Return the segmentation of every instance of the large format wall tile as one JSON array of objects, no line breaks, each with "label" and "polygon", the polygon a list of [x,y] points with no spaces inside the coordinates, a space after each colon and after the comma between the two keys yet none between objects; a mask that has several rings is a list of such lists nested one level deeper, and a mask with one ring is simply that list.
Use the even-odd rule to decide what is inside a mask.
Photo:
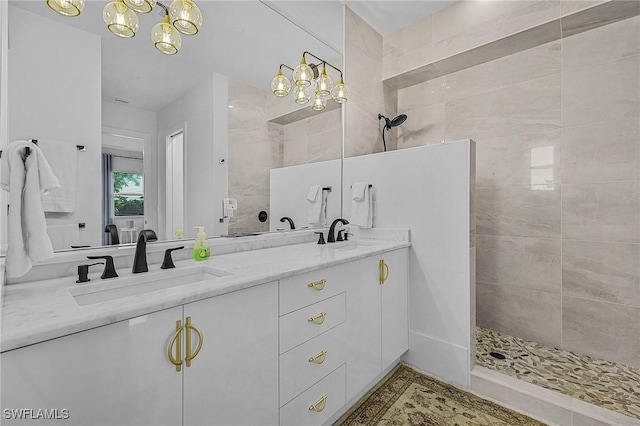
[{"label": "large format wall tile", "polygon": [[569,184],[563,185],[562,215],[563,237],[572,239],[598,241],[640,243],[640,194],[639,181],[634,181],[585,184]]},{"label": "large format wall tile", "polygon": [[478,283],[476,288],[477,308],[477,325],[484,328],[489,328],[510,335],[559,348],[561,344],[561,296],[557,294],[530,290],[521,288],[500,286]]},{"label": "large format wall tile", "polygon": [[588,183],[627,180],[633,180],[638,178],[637,172],[640,165],[640,119],[628,119],[575,126],[563,127],[562,151],[563,183]]},{"label": "large format wall tile", "polygon": [[628,365],[633,367],[640,368],[640,308],[616,304],[569,297],[563,297],[562,303],[563,307],[562,324],[563,343],[562,348],[599,358]]},{"label": "large format wall tile", "polygon": [[407,121],[397,128],[397,143],[398,149],[441,143],[444,139],[445,111],[444,103],[438,103],[424,106],[408,110],[401,110],[408,116]]},{"label": "large format wall tile", "polygon": [[555,293],[560,293],[562,280],[561,267],[561,243],[559,239],[548,239],[478,235],[476,239],[477,247],[476,279],[478,283],[482,283],[506,286],[522,287],[530,289]]},{"label": "large format wall tile", "polygon": [[633,55],[611,61],[580,68],[572,71],[562,71],[562,114],[563,126],[567,126],[640,117],[640,55]]},{"label": "large format wall tile", "polygon": [[455,140],[469,138],[480,141],[484,139],[535,132],[554,130],[560,128],[560,74],[554,74],[549,76],[516,84],[486,93],[446,102],[446,140]]},{"label": "large format wall tile", "polygon": [[444,103],[445,99],[446,84],[444,76],[399,90],[398,91],[397,103],[399,112],[417,108],[428,105]]},{"label": "large format wall tile", "polygon": [[640,308],[640,244],[608,243],[568,240],[564,240],[562,252],[562,277],[563,295],[616,303],[633,306]]},{"label": "large format wall tile", "polygon": [[477,212],[476,218],[477,234],[482,235],[525,236],[544,238],[559,238],[561,221],[560,208],[560,190],[539,190],[526,186],[509,186],[507,187],[480,187],[476,188]]}]

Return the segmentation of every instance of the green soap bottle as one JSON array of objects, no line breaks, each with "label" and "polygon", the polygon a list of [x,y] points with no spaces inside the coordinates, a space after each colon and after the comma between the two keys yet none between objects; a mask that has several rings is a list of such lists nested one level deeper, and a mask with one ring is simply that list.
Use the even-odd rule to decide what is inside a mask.
[{"label": "green soap bottle", "polygon": [[193,259],[197,261],[207,260],[210,256],[210,248],[207,236],[204,231],[204,227],[198,226],[193,227],[198,230],[196,235],[196,239],[194,244],[193,255]]}]

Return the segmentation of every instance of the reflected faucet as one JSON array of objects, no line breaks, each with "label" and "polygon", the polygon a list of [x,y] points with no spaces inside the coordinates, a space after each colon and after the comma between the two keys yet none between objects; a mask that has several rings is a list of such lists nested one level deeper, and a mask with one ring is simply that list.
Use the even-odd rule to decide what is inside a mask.
[{"label": "reflected faucet", "polygon": [[335,238],[335,228],[338,223],[343,223],[341,224],[346,225],[350,223],[345,219],[339,218],[335,220],[334,220],[331,225],[329,231],[327,241],[329,243],[333,243],[336,241]]},{"label": "reflected faucet", "polygon": [[148,272],[147,258],[146,253],[146,243],[157,240],[156,233],[152,230],[146,229],[141,231],[138,237],[137,242],[134,258],[132,272],[137,273]]},{"label": "reflected faucet", "polygon": [[295,229],[295,226],[293,220],[289,217],[285,217],[287,216],[280,218],[280,222],[283,222],[288,221],[290,225],[290,229],[293,230]]}]

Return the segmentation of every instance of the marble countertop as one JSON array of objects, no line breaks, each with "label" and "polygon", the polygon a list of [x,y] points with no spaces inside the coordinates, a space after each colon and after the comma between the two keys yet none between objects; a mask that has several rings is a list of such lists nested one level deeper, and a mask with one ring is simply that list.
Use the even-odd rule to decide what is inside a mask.
[{"label": "marble countertop", "polygon": [[[187,260],[176,262],[176,271],[182,269],[187,272],[197,266],[204,265],[226,272],[228,275],[213,279],[82,306],[78,305],[70,291],[92,285],[106,286],[110,281],[117,287],[119,279],[133,276],[130,271],[118,271],[120,278],[100,280],[100,272],[90,273],[91,282],[84,284],[75,284],[76,276],[18,284],[3,287],[1,351],[6,351],[142,315],[230,292],[277,280],[294,275],[336,265],[392,250],[410,246],[408,241],[368,239],[323,245],[305,243],[211,256],[207,261],[198,262]],[[162,278],[167,271],[159,270],[159,265],[149,265],[150,273]]]}]

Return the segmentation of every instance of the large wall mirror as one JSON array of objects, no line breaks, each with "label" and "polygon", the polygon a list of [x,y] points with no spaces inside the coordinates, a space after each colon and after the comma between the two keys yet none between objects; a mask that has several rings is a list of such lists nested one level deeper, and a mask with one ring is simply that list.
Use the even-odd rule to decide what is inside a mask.
[{"label": "large wall mirror", "polygon": [[[137,230],[154,229],[160,240],[195,237],[194,226],[205,226],[210,236],[233,235],[270,231],[270,220],[260,221],[260,212],[270,213],[270,169],[342,158],[342,133],[341,109],[330,101],[325,111],[311,111],[311,103],[297,106],[292,93],[282,99],[272,95],[270,84],[282,63],[295,68],[305,50],[342,68],[342,55],[259,1],[198,1],[204,20],[200,33],[182,37],[182,47],[176,55],[164,55],[154,48],[150,35],[152,27],[163,20],[164,10],[158,6],[149,14],[137,14],[140,22],[137,36],[127,39],[115,36],[107,30],[102,15],[106,1],[87,1],[80,17],[64,17],[50,10],[45,1],[9,1],[8,102],[8,140],[35,139],[52,164],[70,155],[76,159],[73,167],[62,170],[60,179],[75,185],[72,211],[52,211],[45,214],[55,250],[112,244],[112,236],[104,231],[106,223],[116,226],[119,243],[134,242]],[[238,200],[233,217],[225,217],[223,201],[226,197]],[[340,76],[327,66],[328,74],[336,81]]]}]

